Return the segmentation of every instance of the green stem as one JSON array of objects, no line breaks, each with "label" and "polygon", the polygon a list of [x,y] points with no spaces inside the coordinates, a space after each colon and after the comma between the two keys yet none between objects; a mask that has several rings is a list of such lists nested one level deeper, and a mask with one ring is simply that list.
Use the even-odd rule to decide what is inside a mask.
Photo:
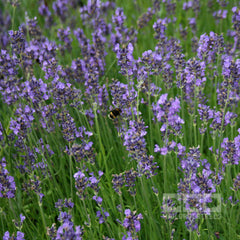
[{"label": "green stem", "polygon": [[[71,195],[71,199],[73,199],[73,187],[72,183],[73,181],[72,166],[72,157],[70,153],[69,158],[69,169],[70,167],[69,172],[70,176],[68,177],[70,177],[70,181]],[[70,142],[69,144],[69,149],[71,149]]]},{"label": "green stem", "polygon": [[106,161],[106,158],[104,146],[103,146],[101,138],[100,129],[98,119],[97,111],[97,107],[94,103],[93,106],[94,104],[93,109],[95,117],[95,119],[97,134],[98,138],[100,147],[100,151],[103,157],[104,165],[106,169],[106,173],[108,176],[108,165]]},{"label": "green stem", "polygon": [[87,220],[86,222],[89,223],[89,226],[91,238],[89,239],[94,239],[94,236],[93,227],[91,227],[92,222],[91,224],[91,218],[89,217],[90,215],[87,210],[88,210],[85,203],[85,200],[82,200],[82,204],[83,203],[86,216]]},{"label": "green stem", "polygon": [[225,117],[227,107],[228,103],[229,95],[230,91],[228,87],[227,98],[223,111],[222,116],[221,126],[220,133],[220,134],[218,146],[218,159],[220,156],[220,152],[221,144],[223,137],[223,129]]},{"label": "green stem", "polygon": [[202,155],[203,151],[203,143],[204,137],[204,133],[200,134],[201,141],[200,148],[200,152]]},{"label": "green stem", "polygon": [[167,175],[166,160],[166,155],[164,155],[164,157],[163,162],[164,160],[163,165],[163,170],[164,184],[164,193],[166,193],[167,185]]},{"label": "green stem", "polygon": [[[46,221],[44,215],[43,208],[42,207],[42,203],[40,202],[40,198],[38,195],[38,203],[40,210],[42,221],[44,230],[45,230],[46,230],[47,226],[46,228]],[[47,238],[46,233],[45,231],[44,231],[45,238],[46,236]]]},{"label": "green stem", "polygon": [[15,13],[16,7],[14,6],[13,5],[13,10],[12,23],[12,29],[13,31],[14,27]]},{"label": "green stem", "polygon": [[195,123],[193,123],[194,131],[194,145],[196,148],[197,144],[197,124]]},{"label": "green stem", "polygon": [[150,151],[152,155],[153,147],[153,140],[152,131],[152,127],[151,112],[151,104],[150,93],[148,93],[148,107],[149,105],[148,110],[148,114],[149,124],[150,140]]},{"label": "green stem", "polygon": [[[182,86],[181,88],[181,108],[182,118],[185,122],[183,126],[184,130],[184,133],[186,133],[187,132],[186,127],[185,113],[184,108],[183,93]],[[184,134],[183,133],[184,143],[182,143],[183,146],[187,146],[187,138],[186,134]]]}]

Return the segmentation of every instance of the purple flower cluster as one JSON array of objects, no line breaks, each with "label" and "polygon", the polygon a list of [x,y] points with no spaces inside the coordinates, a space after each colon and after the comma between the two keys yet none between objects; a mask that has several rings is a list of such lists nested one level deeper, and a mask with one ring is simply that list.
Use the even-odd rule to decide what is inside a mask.
[{"label": "purple flower cluster", "polygon": [[184,203],[187,214],[186,226],[189,230],[193,231],[198,229],[198,218],[199,214],[210,214],[210,209],[207,205],[212,202],[212,193],[216,192],[216,188],[213,179],[215,174],[210,168],[210,163],[206,159],[202,160],[200,158],[200,153],[199,148],[190,148],[189,153],[186,154],[186,157],[181,160],[181,168],[184,175],[184,178],[180,180],[178,187],[178,193]]},{"label": "purple flower cluster", "polygon": [[71,52],[72,48],[71,44],[72,42],[72,38],[70,36],[70,28],[68,27],[65,29],[58,29],[58,33],[57,34],[58,38],[62,43],[63,41],[63,45],[62,46],[60,43],[59,48],[60,51],[63,55],[65,51]]},{"label": "purple flower cluster", "polygon": [[167,24],[167,19],[159,19],[154,23],[153,28],[155,31],[155,38],[160,41],[161,40],[165,40],[166,36],[165,32],[167,28],[166,26]]},{"label": "purple flower cluster", "polygon": [[104,2],[100,1],[94,1],[88,0],[86,5],[82,6],[80,9],[81,18],[83,22],[85,25],[90,24],[94,29],[98,29],[102,27],[104,25],[99,24],[100,22],[105,23],[103,16],[106,15],[107,11],[114,10],[115,8],[115,3],[113,2],[108,1]]},{"label": "purple flower cluster", "polygon": [[47,229],[47,235],[53,240],[69,239],[78,240],[82,240],[83,230],[84,229],[80,226],[75,226],[75,231],[74,228],[74,223],[70,214],[62,210],[63,207],[72,209],[74,205],[70,200],[65,199],[64,202],[60,199],[59,200],[56,204],[56,208],[58,208],[60,212],[59,217],[58,215],[58,220],[61,224],[57,230],[55,222],[52,226],[52,227]]},{"label": "purple flower cluster", "polygon": [[[149,94],[159,96],[159,92],[161,89],[154,84],[149,81],[149,77],[152,75],[161,76],[163,77],[166,88],[171,88],[171,87],[173,83],[173,73],[172,68],[168,61],[171,55],[167,52],[165,56],[165,47],[168,48],[168,46],[164,46],[162,50],[160,46],[160,44],[156,50],[157,51],[148,50],[142,53],[142,57],[138,59],[136,63],[136,67],[134,67],[134,71],[137,79],[138,79],[138,82],[137,87],[143,91],[141,92],[146,92]],[[169,47],[168,51],[173,52],[174,50],[173,51],[169,45]],[[167,45],[170,44],[171,40],[165,44]]]},{"label": "purple flower cluster", "polygon": [[[14,232],[11,237],[9,231],[6,231],[3,236],[3,240],[24,240],[24,236],[25,234],[23,232],[19,231],[17,231],[17,235],[15,238],[14,234],[15,236]],[[16,221],[14,218],[13,221],[15,225],[18,230],[21,230],[23,224],[23,220],[24,221],[26,217],[22,214],[20,214],[20,221]]]},{"label": "purple flower cluster", "polygon": [[103,209],[105,208],[101,208],[101,210],[98,210],[96,215],[99,220],[99,224],[101,224],[105,222],[108,216],[109,217],[110,216],[108,212]]},{"label": "purple flower cluster", "polygon": [[77,191],[76,195],[77,194],[81,200],[84,200],[88,195],[89,197],[88,189],[92,189],[94,192],[94,194],[96,197],[100,189],[100,186],[98,186],[99,183],[102,175],[105,174],[101,171],[99,171],[98,174],[99,178],[95,177],[94,174],[95,173],[89,173],[89,177],[86,176],[86,175],[88,171],[87,168],[84,172],[80,170],[74,174],[75,184],[75,186]]},{"label": "purple flower cluster", "polygon": [[214,18],[218,21],[216,22],[219,22],[219,20],[224,19],[228,18],[227,17],[228,10],[224,9],[226,10],[223,10],[221,9],[213,13]]},{"label": "purple flower cluster", "polygon": [[116,192],[117,194],[121,195],[122,193],[121,189],[124,185],[124,173],[119,173],[121,174],[113,174],[112,177],[113,188]]},{"label": "purple flower cluster", "polygon": [[166,155],[171,152],[175,152],[176,153],[178,157],[184,156],[185,154],[186,147],[183,146],[179,143],[174,142],[176,141],[169,141],[171,142],[167,142],[167,145],[162,147],[161,149],[158,144],[155,144],[154,151],[154,152],[158,152],[162,155]]},{"label": "purple flower cluster", "polygon": [[141,228],[140,220],[144,218],[143,217],[142,214],[136,214],[136,211],[133,211],[133,213],[130,209],[126,209],[124,213],[125,214],[125,218],[122,223],[119,221],[125,229],[127,231],[127,235],[124,235],[122,238],[122,240],[127,240],[129,239],[136,240],[138,239],[137,232],[139,232]]},{"label": "purple flower cluster", "polygon": [[[221,150],[222,164],[224,165],[231,164],[238,165],[240,160],[240,135],[236,136],[233,141],[231,141],[227,138],[224,138],[222,144],[221,142],[221,147],[220,152]],[[240,133],[240,129],[239,128],[238,133]]]},{"label": "purple flower cluster", "polygon": [[129,87],[128,85],[115,80],[112,80],[114,81],[110,84],[112,99],[112,103],[114,106],[119,108],[123,110],[122,111],[121,115],[122,115],[127,118],[131,118],[133,115],[137,115],[136,105],[137,91],[134,89],[132,81]]},{"label": "purple flower cluster", "polygon": [[[20,191],[26,192],[28,196],[37,195],[38,204],[42,207],[42,199],[50,202],[54,197],[48,197],[52,190],[46,192],[46,183],[63,184],[67,188],[75,179],[75,189],[71,189],[71,196],[84,205],[86,212],[79,214],[89,219],[84,224],[89,226],[85,237],[91,236],[92,221],[102,224],[98,230],[104,239],[111,239],[104,236],[105,232],[103,226],[111,227],[110,214],[114,214],[113,208],[109,211],[107,188],[112,182],[114,191],[109,189],[122,200],[121,208],[126,209],[120,223],[124,230],[122,239],[138,239],[142,215],[130,210],[131,206],[125,197],[125,190],[129,192],[136,206],[144,210],[144,202],[138,206],[139,200],[144,192],[140,193],[139,182],[144,186],[146,178],[154,183],[152,189],[158,199],[161,195],[158,183],[162,181],[156,159],[176,157],[176,162],[170,162],[177,168],[177,158],[181,168],[181,177],[178,187],[177,201],[183,201],[187,218],[185,223],[189,231],[199,231],[199,217],[211,214],[212,195],[224,179],[228,167],[233,168],[235,176],[232,188],[235,194],[240,188],[240,175],[236,172],[240,157],[240,128],[236,134],[240,93],[240,61],[238,57],[240,46],[240,9],[230,1],[219,0],[214,4],[214,8],[204,9],[216,22],[216,33],[210,30],[211,25],[205,25],[207,33],[200,35],[198,31],[203,28],[198,22],[201,15],[201,9],[215,1],[210,0],[205,4],[198,0],[179,2],[171,0],[154,0],[151,6],[145,9],[143,13],[137,11],[127,15],[124,8],[118,7],[113,1],[87,0],[85,5],[83,0],[39,0],[39,17],[29,18],[26,12],[24,23],[17,27],[15,10],[19,0],[10,0],[13,9],[12,30],[10,30],[11,20],[8,14],[8,8],[0,10],[0,104],[3,110],[0,121],[0,142],[2,159],[0,163],[0,198],[13,198],[24,195]],[[79,219],[70,213],[74,206],[73,201],[60,199],[55,205],[59,212],[58,223],[54,223],[47,231],[50,239],[83,239],[83,228],[76,224]],[[177,205],[171,198],[163,200],[161,217],[172,224],[177,220],[176,209]],[[55,167],[61,161],[61,167],[67,165],[64,161],[67,156],[70,163],[70,176],[56,176]],[[114,163],[106,160],[111,157],[116,161],[123,158],[128,160],[132,167],[119,170],[113,167]],[[7,230],[2,239],[24,239],[24,233],[18,232],[11,235]],[[107,148],[113,139],[111,134],[113,124],[117,129],[119,136],[111,149]],[[120,143],[127,149],[122,156],[118,156],[119,151],[112,155],[112,150]],[[121,113],[111,121],[104,117],[115,108]],[[232,18],[232,29],[228,29],[228,38],[225,38],[225,24]],[[134,1],[130,4],[141,12],[143,6]],[[211,170],[212,158],[207,154],[214,155],[216,170]],[[191,39],[193,49],[191,53],[185,52]],[[130,26],[127,17],[131,17],[138,29]],[[103,169],[110,169],[102,180],[103,172],[99,168],[103,163]],[[14,225],[20,230],[24,216],[20,216],[21,220]],[[179,8],[183,9],[187,14],[176,14]],[[145,28],[152,22],[152,31]],[[196,147],[200,138],[202,147]],[[151,156],[153,150],[159,158]],[[202,160],[200,152],[208,158]],[[164,178],[169,176],[164,168]],[[173,238],[174,228],[169,234]],[[227,199],[232,203],[234,196]],[[15,179],[20,187],[16,189]],[[108,76],[116,77],[109,81]],[[191,138],[188,142],[189,129]],[[62,210],[65,206],[69,211]],[[140,16],[137,20],[135,13]],[[209,148],[212,152],[205,152]],[[220,28],[223,34],[219,35]],[[209,142],[213,145],[210,149]]]},{"label": "purple flower cluster", "polygon": [[41,1],[39,6],[38,11],[40,15],[44,16],[45,22],[45,26],[46,28],[50,28],[51,27],[53,23],[53,19],[51,11],[50,12],[49,8],[47,4],[46,5],[47,1]]},{"label": "purple flower cluster", "polygon": [[7,165],[4,156],[0,162],[0,197],[3,198],[13,198],[15,197],[16,189],[16,185],[14,179],[14,177],[10,175],[9,174],[8,170],[6,168]]},{"label": "purple flower cluster", "polygon": [[68,6],[68,0],[57,0],[53,2],[52,7],[55,13],[60,19],[63,22],[65,22],[68,17],[70,13]]},{"label": "purple flower cluster", "polygon": [[157,174],[156,170],[158,169],[157,163],[153,161],[154,157],[150,155],[149,157],[147,154],[146,145],[146,141],[144,137],[147,133],[146,131],[147,125],[146,127],[142,119],[137,121],[130,121],[129,123],[129,127],[124,133],[124,140],[123,145],[127,147],[126,148],[129,153],[129,157],[137,161],[138,165],[138,170],[139,176],[144,175],[146,175],[148,179],[149,178]]},{"label": "purple flower cluster", "polygon": [[162,94],[156,104],[152,103],[152,110],[154,115],[157,120],[157,121],[162,123],[160,130],[163,136],[168,137],[170,134],[179,135],[181,134],[181,130],[182,126],[180,125],[184,124],[184,120],[179,117],[178,113],[180,110],[180,102],[178,98],[167,100],[168,94]]},{"label": "purple flower cluster", "polygon": [[186,64],[185,68],[181,74],[181,80],[177,82],[177,86],[181,88],[185,94],[184,97],[190,107],[189,111],[192,113],[194,108],[195,100],[197,98],[199,102],[203,102],[204,98],[203,97],[203,93],[204,85],[206,81],[205,71],[206,67],[206,63],[204,61],[200,61],[195,59],[191,59],[186,62]]},{"label": "purple flower cluster", "polygon": [[4,101],[9,105],[14,103],[19,99],[18,92],[21,79],[20,79],[16,77],[17,73],[17,67],[19,63],[19,61],[16,55],[10,56],[8,52],[5,50],[1,50],[0,59],[0,70],[3,77],[0,78],[0,89],[3,96]]},{"label": "purple flower cluster", "polygon": [[238,37],[239,39],[240,33],[240,11],[237,7],[233,7],[232,9],[233,15],[232,17],[233,27],[236,33],[236,34]]},{"label": "purple flower cluster", "polygon": [[140,29],[146,26],[148,23],[152,18],[155,12],[155,10],[151,8],[148,8],[147,12],[143,13],[141,17],[139,18],[137,22],[138,26]]},{"label": "purple flower cluster", "polygon": [[8,231],[4,233],[3,240],[14,240],[12,239],[17,240],[25,240],[24,235],[25,234],[19,231],[17,231],[17,233],[16,238],[13,233],[11,237],[9,231]]},{"label": "purple flower cluster", "polygon": [[130,157],[137,160],[137,159],[140,160],[141,156],[147,155],[146,154],[146,141],[144,137],[147,133],[146,129],[148,128],[146,127],[142,119],[142,121],[130,121],[129,124],[129,129],[125,132],[124,136],[124,140],[123,145],[127,147],[126,148],[129,153],[129,157]]},{"label": "purple flower cluster", "polygon": [[16,228],[21,230],[21,229],[23,225],[23,221],[27,218],[22,214],[20,214],[20,221],[15,219],[13,219],[13,221],[15,225]]},{"label": "purple flower cluster", "polygon": [[11,22],[11,18],[9,14],[5,13],[4,14],[2,10],[0,12],[0,24],[1,22],[0,31],[0,49],[6,49],[7,46],[9,42],[9,37],[7,31],[10,27]]},{"label": "purple flower cluster", "polygon": [[205,133],[207,129],[208,121],[213,118],[214,114],[214,110],[210,109],[210,107],[206,105],[202,104],[199,104],[198,107],[198,111],[201,122],[202,120],[201,125],[201,127],[199,129],[200,134],[201,134]]},{"label": "purple flower cluster", "polygon": [[233,179],[234,181],[232,190],[236,191],[235,192],[239,191],[240,187],[240,173],[237,174],[239,175],[235,176],[237,177]]},{"label": "purple flower cluster", "polygon": [[224,40],[222,35],[218,36],[216,33],[212,32],[211,31],[209,35],[205,34],[201,35],[198,45],[199,43],[199,46],[197,50],[197,56],[198,56],[200,60],[204,60],[207,63],[214,63],[216,60],[216,56],[224,52]]},{"label": "purple flower cluster", "polygon": [[[237,117],[237,114],[227,111],[224,116],[223,110],[219,111],[212,109],[208,106],[203,104],[199,104],[198,107],[198,111],[200,118],[202,122],[201,124],[201,128],[199,128],[199,130],[201,134],[205,132],[207,129],[208,124],[209,126],[209,127],[213,129],[215,131],[222,131],[228,124],[231,126],[233,126]],[[211,124],[210,121],[210,120],[212,120]]]},{"label": "purple flower cluster", "polygon": [[41,185],[41,181],[38,179],[40,179],[39,176],[33,175],[34,176],[30,176],[29,179],[26,180],[23,184],[23,190],[30,194],[34,193],[33,192],[37,194],[39,198],[39,202],[42,203],[42,200],[45,195],[41,192],[42,188]]},{"label": "purple flower cluster", "polygon": [[115,32],[111,34],[111,42],[114,48],[117,44],[127,45],[130,41],[132,44],[136,42],[137,38],[136,39],[137,31],[133,28],[128,29],[124,24],[126,17],[124,14],[123,9],[121,8],[117,8],[114,15],[112,16],[112,20]]},{"label": "purple flower cluster", "polygon": [[79,43],[80,48],[83,59],[72,60],[72,66],[66,70],[74,79],[76,81],[83,83],[84,87],[86,100],[91,102],[95,101],[99,106],[103,106],[107,103],[108,99],[108,95],[107,90],[105,85],[100,86],[99,82],[99,78],[103,75],[105,68],[105,58],[106,54],[105,47],[106,39],[103,32],[101,30],[97,30],[92,34],[92,38],[93,44],[90,44],[90,41],[86,37],[82,29],[78,29],[73,32]]},{"label": "purple flower cluster", "polygon": [[4,139],[4,129],[1,122],[0,123],[0,145],[3,146],[5,144]]},{"label": "purple flower cluster", "polygon": [[138,173],[132,169],[129,170],[119,174],[113,174],[112,177],[113,175],[112,181],[114,190],[120,195],[122,194],[121,189],[123,186],[127,187],[129,192],[131,196],[135,196],[136,194],[135,184]]},{"label": "purple flower cluster", "polygon": [[194,13],[197,15],[198,15],[200,8],[200,0],[191,0],[193,1],[184,2],[183,5],[183,10],[186,10],[193,9]]},{"label": "purple flower cluster", "polygon": [[118,60],[118,64],[121,68],[120,72],[123,76],[124,75],[129,78],[134,74],[135,62],[134,58],[133,57],[133,52],[134,48],[131,42],[125,47],[120,48],[120,44],[116,44],[115,47],[114,51],[116,52],[116,56]]},{"label": "purple flower cluster", "polygon": [[75,128],[74,129],[74,136],[75,140],[76,138],[80,140],[81,142],[81,144],[77,143],[73,143],[73,144],[69,150],[66,146],[66,150],[65,152],[69,155],[74,156],[76,161],[82,165],[80,166],[84,166],[85,165],[83,161],[84,160],[87,162],[91,162],[89,163],[94,164],[95,160],[95,155],[93,147],[93,142],[88,139],[93,135],[92,132],[87,131],[85,127],[83,126],[84,127],[79,127],[78,130]]},{"label": "purple flower cluster", "polygon": [[33,114],[35,113],[35,109],[34,109],[27,105],[24,107],[20,105],[19,108],[17,108],[15,113],[17,117],[16,120],[14,120],[12,119],[10,123],[10,128],[13,132],[13,133],[19,137],[25,138],[28,133],[31,132],[31,128],[34,118]]},{"label": "purple flower cluster", "polygon": [[162,209],[161,215],[162,213],[161,217],[167,221],[169,221],[172,225],[177,219],[177,213],[178,215],[177,208],[177,203],[176,203],[170,198],[167,199],[163,198],[163,201],[161,209]]},{"label": "purple flower cluster", "polygon": [[240,72],[240,62],[238,58],[235,62],[231,56],[226,55],[224,56],[223,57],[222,70],[222,74],[224,78],[224,80],[221,84],[221,85],[217,91],[218,95],[217,94],[218,100],[218,104],[223,108],[228,106],[232,106],[234,107],[238,102],[240,98],[239,74]]},{"label": "purple flower cluster", "polygon": [[10,30],[8,33],[9,35],[10,41],[12,45],[12,50],[14,54],[18,54],[22,55],[25,49],[26,43],[25,37],[24,34],[22,27],[19,27],[19,30],[17,31]]},{"label": "purple flower cluster", "polygon": [[210,129],[211,127],[214,131],[218,130],[222,131],[226,125],[227,127],[228,123],[231,127],[232,126],[235,124],[235,119],[237,118],[237,114],[233,113],[228,111],[224,117],[224,113],[221,111],[213,111],[213,120],[211,124],[210,125]]}]

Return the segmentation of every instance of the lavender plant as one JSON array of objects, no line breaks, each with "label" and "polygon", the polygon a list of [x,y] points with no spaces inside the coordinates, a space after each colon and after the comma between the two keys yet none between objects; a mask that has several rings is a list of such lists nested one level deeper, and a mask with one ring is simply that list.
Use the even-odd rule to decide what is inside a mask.
[{"label": "lavender plant", "polygon": [[[123,239],[239,239],[240,175],[239,170],[240,154],[239,106],[240,94],[240,53],[239,1],[160,0],[146,1],[58,0],[20,1],[19,0],[0,2],[0,204],[0,238],[6,239]],[[109,112],[117,114],[108,118]]]}]

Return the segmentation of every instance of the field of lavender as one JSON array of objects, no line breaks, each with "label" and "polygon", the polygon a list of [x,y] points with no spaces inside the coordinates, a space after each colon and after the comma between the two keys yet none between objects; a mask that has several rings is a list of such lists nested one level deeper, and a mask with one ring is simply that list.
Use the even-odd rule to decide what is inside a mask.
[{"label": "field of lavender", "polygon": [[9,0],[0,2],[0,226],[0,237],[4,240],[41,240],[45,239],[60,240],[109,240],[210,239],[240,239],[240,170],[239,166],[240,156],[240,104],[240,0],[151,0],[116,1],[86,0]]}]

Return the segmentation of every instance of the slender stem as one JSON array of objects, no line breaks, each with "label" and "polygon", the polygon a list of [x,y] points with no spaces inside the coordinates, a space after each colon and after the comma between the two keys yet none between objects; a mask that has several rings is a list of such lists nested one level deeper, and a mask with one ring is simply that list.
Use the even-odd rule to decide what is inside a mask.
[{"label": "slender stem", "polygon": [[14,27],[15,13],[16,7],[14,6],[13,5],[13,10],[12,23],[12,29],[13,31]]},{"label": "slender stem", "polygon": [[153,150],[153,140],[152,131],[152,127],[151,112],[151,106],[150,91],[148,94],[148,114],[149,124],[150,140],[150,150],[151,154]]},{"label": "slender stem", "polygon": [[[44,215],[43,208],[42,207],[42,203],[40,201],[40,196],[38,196],[38,203],[40,210],[42,220],[44,231],[47,227],[46,226],[46,221]],[[44,233],[45,237],[47,237],[46,234],[45,230]]]},{"label": "slender stem", "polygon": [[106,168],[106,173],[108,176],[108,165],[106,161],[107,159],[105,154],[105,150],[103,145],[102,142],[101,137],[99,124],[98,120],[97,111],[97,107],[94,103],[93,109],[95,117],[95,119],[97,134],[98,138],[100,147],[100,151],[102,154],[103,159],[105,168]]},{"label": "slender stem", "polygon": [[163,165],[163,170],[164,184],[164,193],[166,193],[167,185],[167,174],[166,159],[166,155],[164,155],[164,157],[163,162],[164,160]]},{"label": "slender stem", "polygon": [[[69,172],[70,176],[68,177],[70,177],[70,181],[71,195],[71,199],[73,199],[73,187],[72,183],[73,181],[72,166],[72,157],[70,153],[69,158],[69,169],[70,167]],[[71,149],[70,142],[69,144],[69,149]]]},{"label": "slender stem", "polygon": [[230,91],[228,87],[227,97],[225,105],[223,110],[222,117],[220,132],[220,135],[218,149],[218,157],[220,157],[220,152],[221,144],[223,137],[223,129],[225,117],[227,107],[228,103],[229,95]]},{"label": "slender stem", "polygon": [[203,133],[201,134],[200,135],[201,141],[200,150],[201,155],[203,152],[203,143],[204,137],[204,133]]}]

